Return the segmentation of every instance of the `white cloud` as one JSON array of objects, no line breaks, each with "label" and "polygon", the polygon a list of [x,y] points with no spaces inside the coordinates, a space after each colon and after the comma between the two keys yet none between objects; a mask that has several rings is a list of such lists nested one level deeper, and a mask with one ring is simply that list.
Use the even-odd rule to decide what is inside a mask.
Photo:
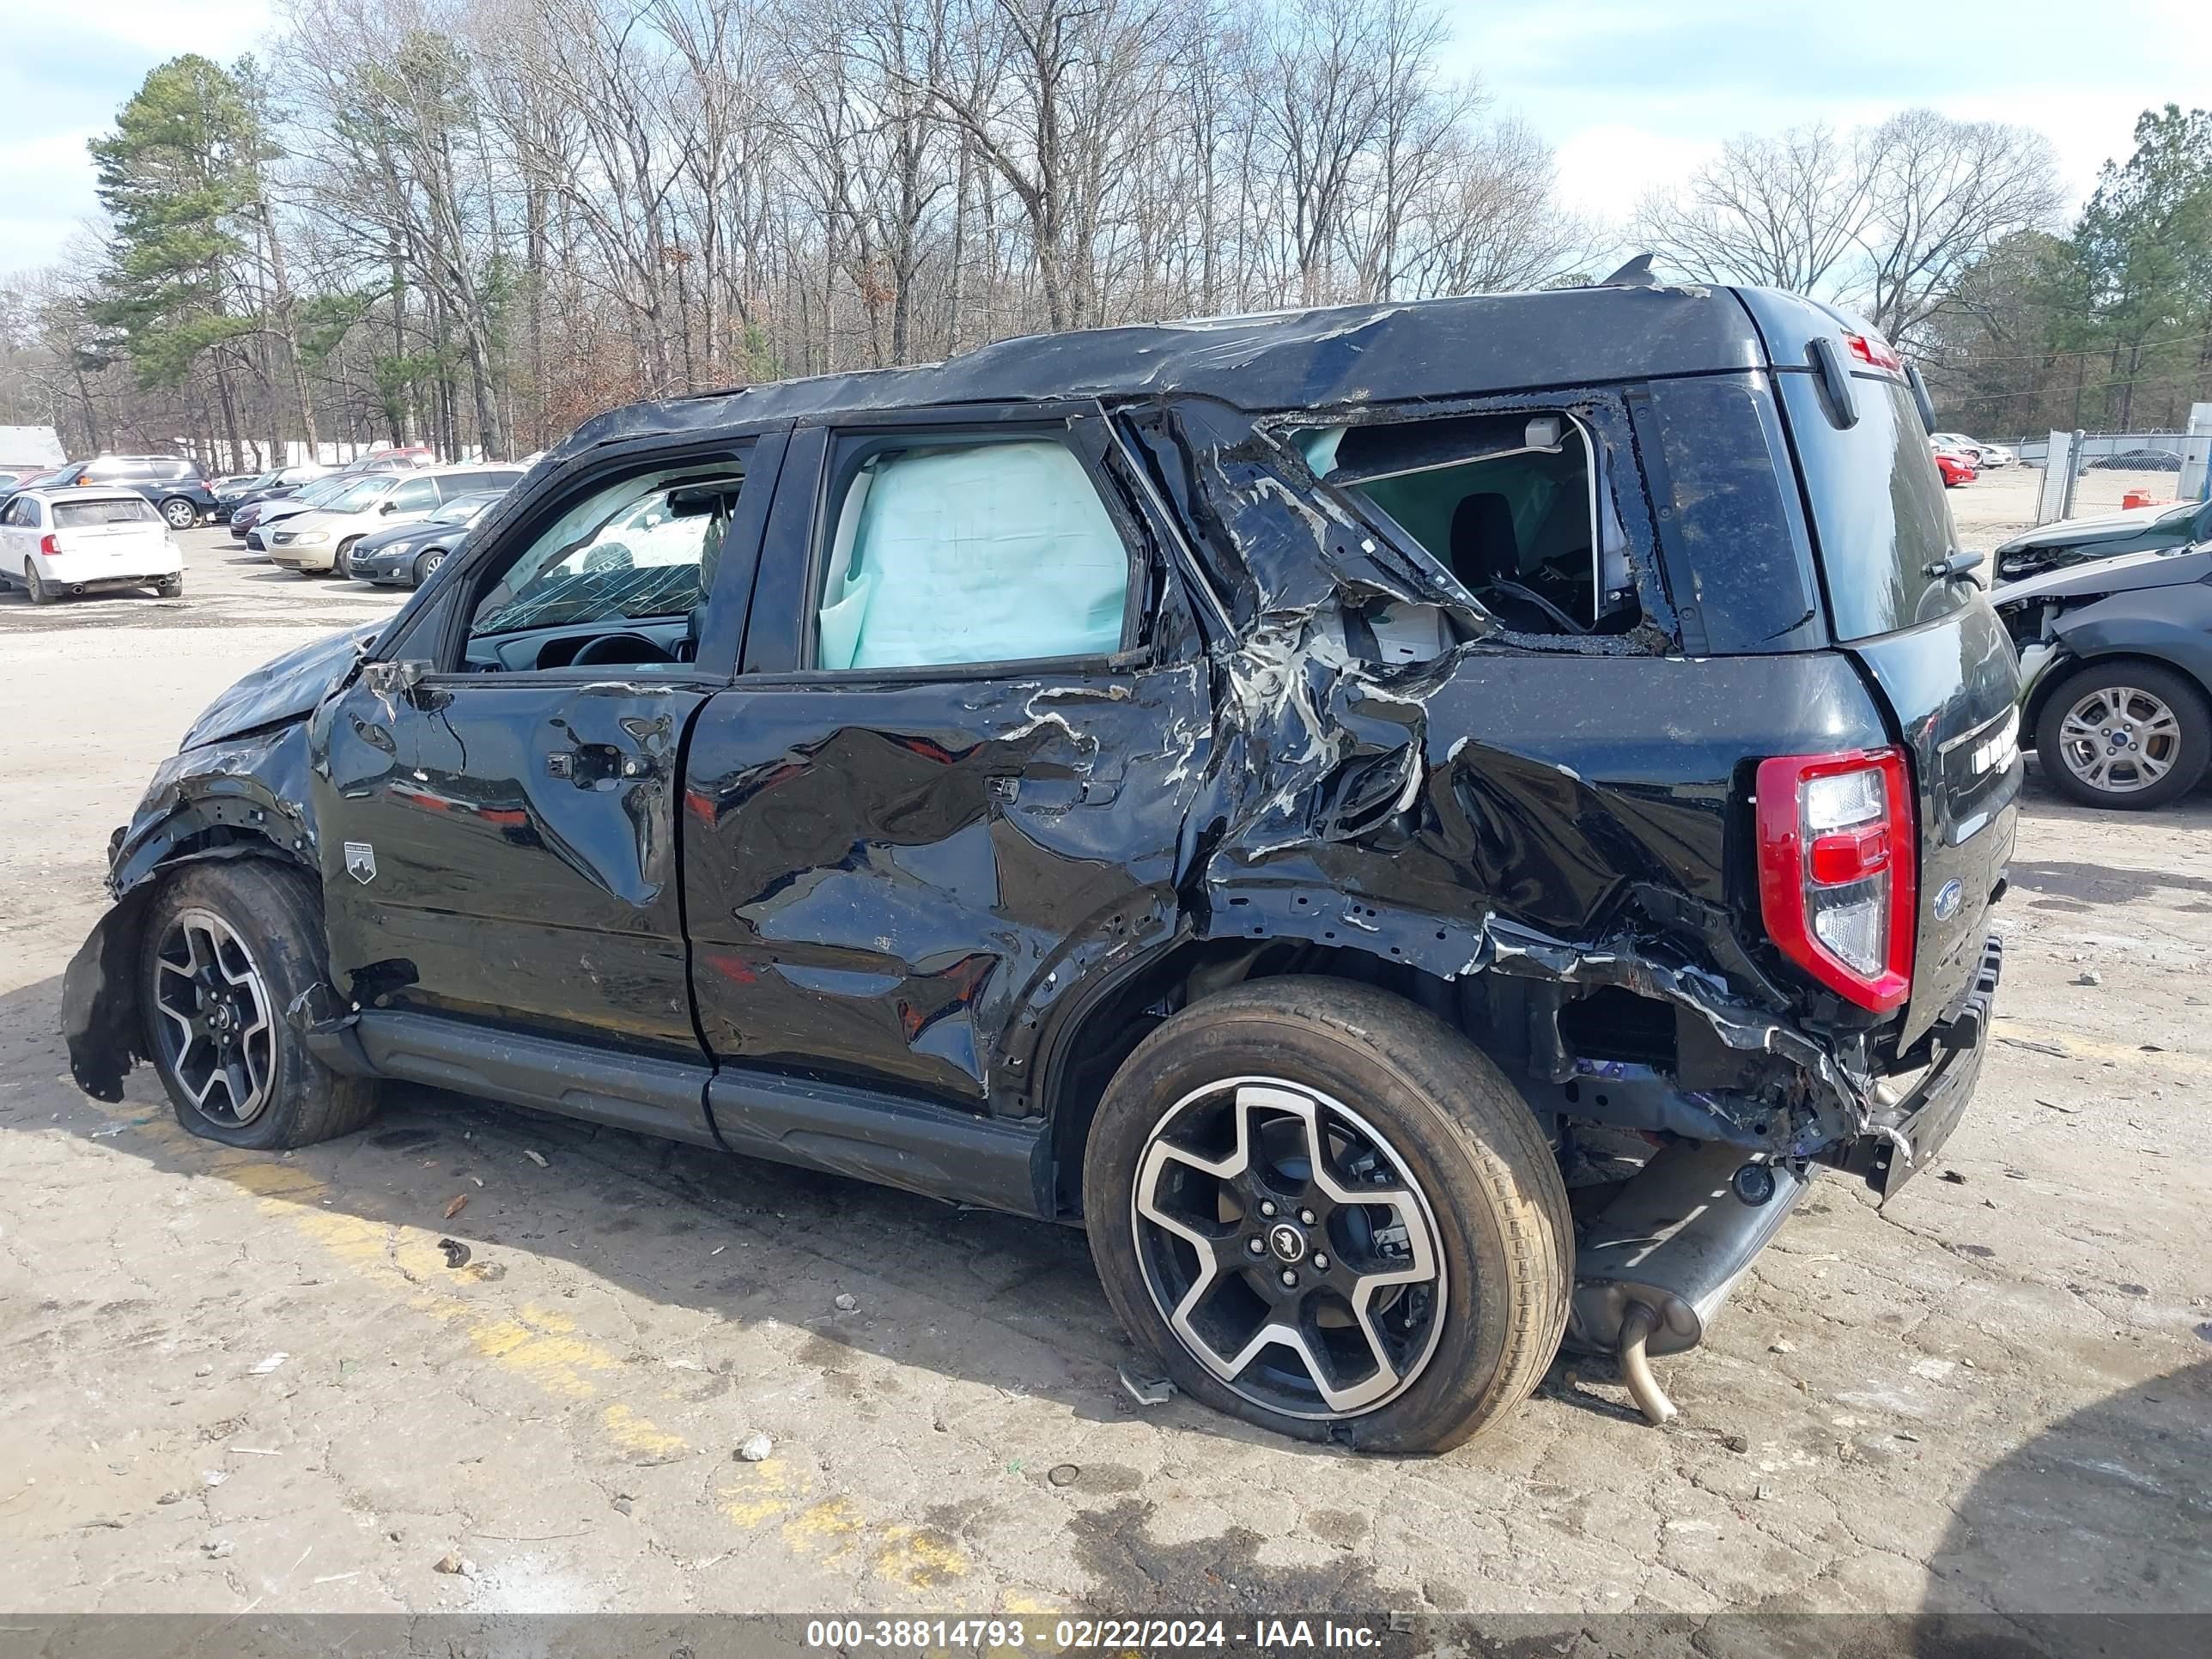
[{"label": "white cloud", "polygon": [[1607,125],[1582,128],[1558,144],[1555,152],[1558,188],[1566,204],[1576,211],[1611,222],[1626,218],[1646,191],[1677,182],[1717,152],[1718,143],[1667,136],[1638,126]]}]

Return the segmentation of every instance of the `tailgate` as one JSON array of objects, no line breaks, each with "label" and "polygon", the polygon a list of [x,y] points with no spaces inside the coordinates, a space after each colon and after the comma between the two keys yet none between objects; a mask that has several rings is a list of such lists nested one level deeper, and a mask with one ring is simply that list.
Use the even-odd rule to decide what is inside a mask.
[{"label": "tailgate", "polygon": [[2018,669],[2012,647],[1985,599],[1979,598],[1939,620],[1845,647],[1860,661],[1886,701],[1911,761],[1919,826],[1917,936],[1911,990],[1899,1046],[1908,1045],[1971,989],[1979,963],[1991,894],[2010,855],[2022,769],[2017,741]]}]

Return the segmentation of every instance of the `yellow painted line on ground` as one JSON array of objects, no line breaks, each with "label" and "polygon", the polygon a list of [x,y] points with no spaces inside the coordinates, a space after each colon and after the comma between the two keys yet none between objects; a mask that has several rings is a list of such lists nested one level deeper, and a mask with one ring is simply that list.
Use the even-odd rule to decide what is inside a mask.
[{"label": "yellow painted line on ground", "polygon": [[818,1483],[811,1472],[776,1460],[739,1466],[718,1492],[724,1516],[734,1524],[752,1532],[776,1526],[787,1547],[795,1555],[831,1565],[845,1561],[857,1547],[867,1547],[870,1570],[883,1581],[915,1592],[928,1591],[966,1578],[973,1566],[950,1538],[936,1532],[898,1523],[872,1523],[844,1493],[817,1497]]},{"label": "yellow painted line on ground", "polygon": [[[575,1402],[594,1399],[609,1375],[625,1369],[624,1357],[576,1333],[573,1319],[534,1304],[495,1310],[428,1286],[452,1279],[485,1284],[475,1267],[449,1270],[434,1231],[407,1224],[374,1221],[324,1206],[331,1186],[297,1164],[276,1156],[224,1148],[186,1133],[164,1109],[149,1122],[143,1105],[88,1103],[110,1117],[124,1120],[177,1156],[179,1164],[221,1178],[253,1197],[261,1212],[316,1243],[335,1261],[386,1290],[401,1290],[405,1306],[441,1322],[458,1325],[483,1360],[556,1399]],[[738,1465],[718,1494],[725,1517],[749,1533],[773,1528],[790,1553],[827,1566],[863,1553],[872,1573],[890,1585],[921,1594],[969,1577],[972,1565],[949,1538],[931,1530],[869,1517],[849,1494],[820,1492],[813,1473],[778,1457],[760,1463]],[[685,1455],[691,1450],[683,1436],[664,1429],[625,1402],[605,1404],[594,1420],[598,1437],[627,1458],[658,1463]]]}]

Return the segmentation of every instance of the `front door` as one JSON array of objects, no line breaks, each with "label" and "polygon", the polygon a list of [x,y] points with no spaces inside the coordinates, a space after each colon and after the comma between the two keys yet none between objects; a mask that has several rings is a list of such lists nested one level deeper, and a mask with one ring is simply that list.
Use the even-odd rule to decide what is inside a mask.
[{"label": "front door", "polygon": [[992,422],[989,411],[960,411],[957,422],[802,433],[786,466],[747,633],[745,672],[702,712],[692,738],[683,834],[696,1006],[708,1044],[722,1066],[805,1073],[979,1110],[1006,1108],[1022,1085],[1000,1056],[1009,1026],[1073,976],[1072,949],[1110,947],[1133,915],[1171,902],[1184,811],[1203,774],[1207,686],[1188,603],[1146,509],[1122,489],[1100,416]]},{"label": "front door", "polygon": [[316,716],[316,809],[334,980],[362,1005],[438,1015],[695,1060],[701,1056],[690,1015],[676,848],[682,744],[695,714],[728,677],[778,443],[733,443],[580,480],[527,508],[440,579],[402,662],[374,663]]}]

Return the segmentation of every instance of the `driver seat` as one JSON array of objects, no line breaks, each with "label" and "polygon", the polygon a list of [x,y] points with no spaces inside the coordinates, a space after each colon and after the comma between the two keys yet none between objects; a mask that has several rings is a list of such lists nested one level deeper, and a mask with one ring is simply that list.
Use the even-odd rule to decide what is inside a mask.
[{"label": "driver seat", "polygon": [[1449,533],[1450,565],[1455,575],[1474,592],[1499,580],[1519,580],[1521,552],[1510,505],[1503,493],[1480,492],[1463,497],[1454,511]]}]

